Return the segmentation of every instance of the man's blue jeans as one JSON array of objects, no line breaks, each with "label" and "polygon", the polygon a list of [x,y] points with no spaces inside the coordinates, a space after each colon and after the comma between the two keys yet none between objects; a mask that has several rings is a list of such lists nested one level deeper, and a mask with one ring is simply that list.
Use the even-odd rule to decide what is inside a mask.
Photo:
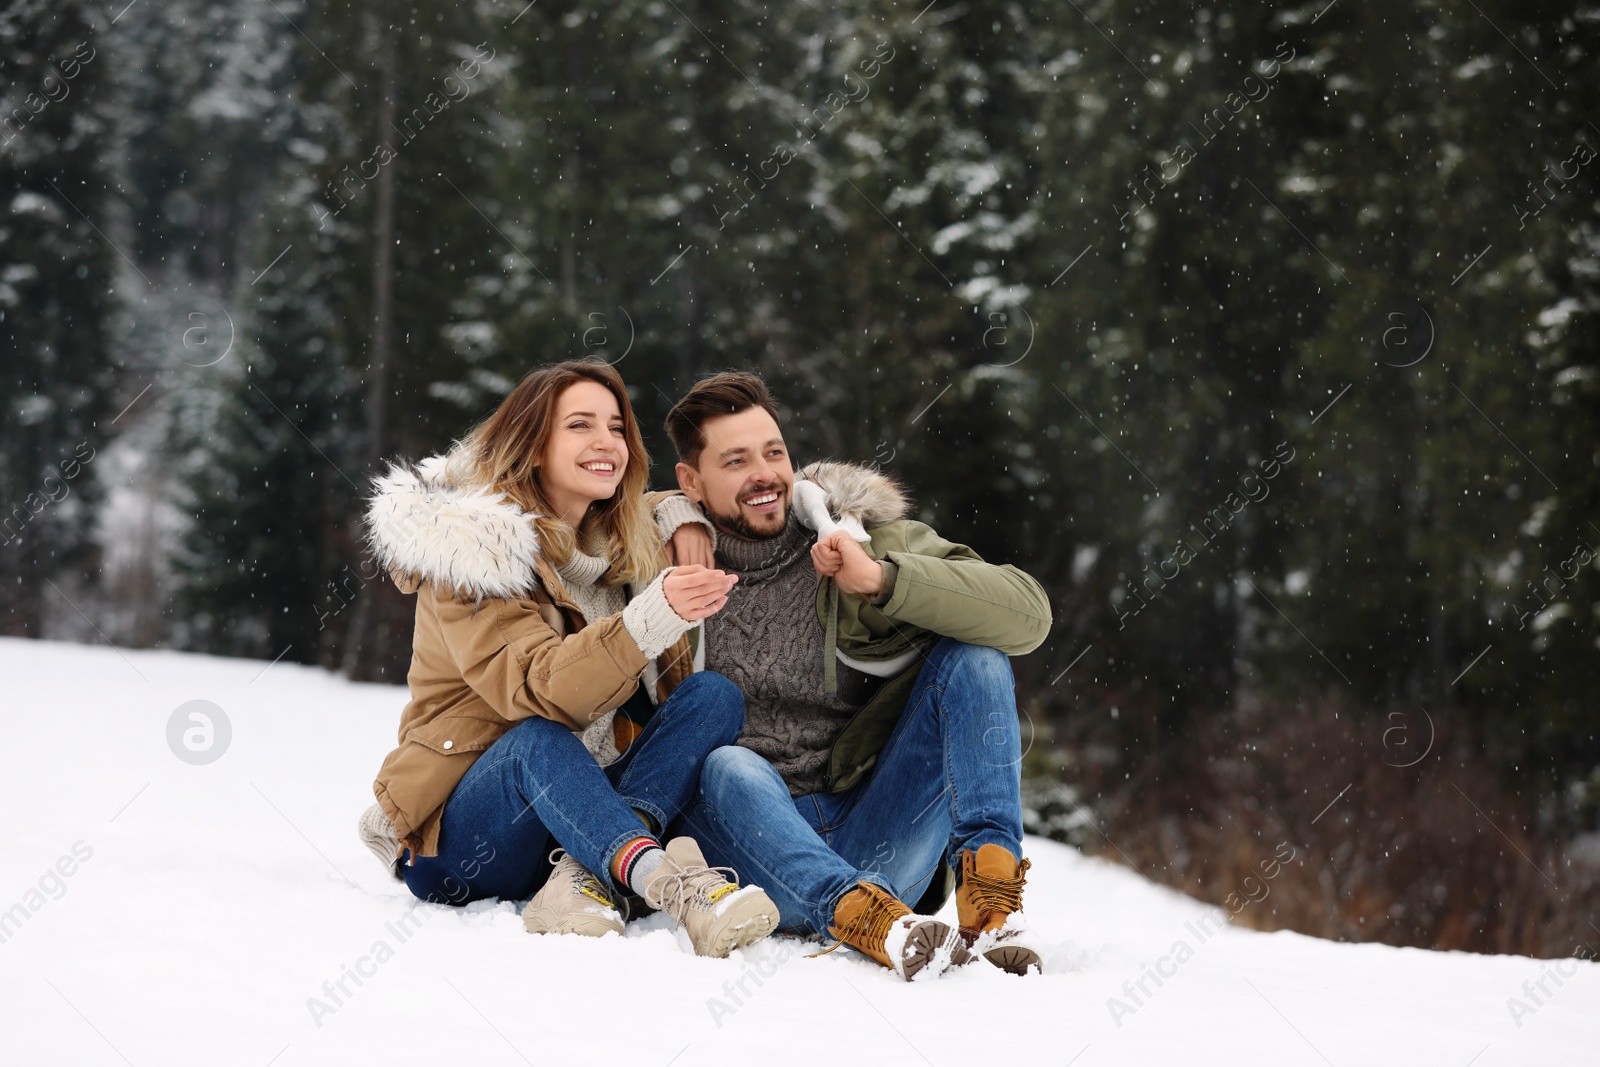
[{"label": "man's blue jeans", "polygon": [[617,761],[602,769],[574,732],[550,719],[534,717],[517,724],[485,751],[456,786],[444,806],[438,854],[401,865],[407,886],[420,899],[460,905],[483,898],[524,899],[532,896],[550,875],[548,855],[558,844],[600,879],[611,884],[609,862],[622,845],[649,832],[636,812],[646,812],[664,830],[692,799],[706,754],[735,741],[744,727],[744,695],[724,675],[697,671],[678,686]]},{"label": "man's blue jeans", "polygon": [[876,883],[913,907],[947,855],[954,870],[962,851],[995,842],[1021,857],[1020,730],[1009,658],[999,651],[945,638],[927,656],[900,719],[868,777],[848,791],[792,797],[771,763],[747,749],[731,746],[712,751],[702,768],[697,799],[681,817],[678,828],[701,843],[709,864],[733,867],[744,882],[761,885],[780,907],[782,930],[822,933],[832,923],[834,904],[860,881]]}]

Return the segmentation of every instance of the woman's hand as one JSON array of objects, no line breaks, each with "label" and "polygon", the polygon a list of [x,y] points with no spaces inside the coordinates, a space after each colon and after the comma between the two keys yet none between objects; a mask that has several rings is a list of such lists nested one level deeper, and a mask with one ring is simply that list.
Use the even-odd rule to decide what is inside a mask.
[{"label": "woman's hand", "polygon": [[699,522],[687,522],[677,527],[667,545],[669,556],[675,565],[698,565],[711,570],[715,567],[711,533]]},{"label": "woman's hand", "polygon": [[681,618],[690,622],[704,619],[720,611],[727,604],[727,594],[737,582],[737,575],[696,564],[675,566],[663,579],[662,590],[674,612]]},{"label": "woman's hand", "polygon": [[844,530],[838,530],[814,544],[811,551],[814,568],[821,577],[833,577],[841,592],[870,598],[876,597],[881,593],[885,579],[883,566],[870,558],[860,544]]}]

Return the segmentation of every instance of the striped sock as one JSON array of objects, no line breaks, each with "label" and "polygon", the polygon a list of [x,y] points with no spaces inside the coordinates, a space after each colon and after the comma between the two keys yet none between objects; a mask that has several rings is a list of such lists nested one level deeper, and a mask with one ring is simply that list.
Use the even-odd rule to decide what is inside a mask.
[{"label": "striped sock", "polygon": [[611,868],[614,884],[628,886],[634,893],[642,895],[642,886],[647,878],[660,866],[666,855],[658,841],[651,837],[641,836],[626,843],[617,852],[612,861]]}]

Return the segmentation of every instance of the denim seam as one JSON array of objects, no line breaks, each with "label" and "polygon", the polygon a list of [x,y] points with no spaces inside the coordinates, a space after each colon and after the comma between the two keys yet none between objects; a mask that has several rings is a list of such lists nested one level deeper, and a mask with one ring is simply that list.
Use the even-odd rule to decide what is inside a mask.
[{"label": "denim seam", "polygon": [[954,657],[947,652],[941,655],[937,671],[927,687],[927,693],[934,703],[941,725],[941,741],[943,752],[944,788],[950,795],[949,809],[951,832],[947,840],[945,851],[950,861],[950,866],[959,873],[959,858],[956,854],[955,828],[959,825],[960,799],[956,786],[956,777],[953,773],[950,737],[944,705],[944,699],[948,683],[948,676]]},{"label": "denim seam", "polygon": [[[853,795],[851,809],[838,821],[842,825],[858,804],[867,781],[876,775],[877,770],[900,745],[904,737],[904,729],[892,734],[892,747],[887,746],[878,754],[877,761],[867,779],[852,788]],[[943,715],[942,699],[935,699],[935,694],[942,698],[943,686],[935,681],[922,688],[921,699],[932,701],[937,715],[942,719]],[[910,707],[909,702],[907,708],[902,710],[902,716]],[[945,732],[941,729],[941,740],[943,741]],[[948,782],[948,765],[945,776]],[[948,744],[945,740],[944,745],[948,749]]]},{"label": "denim seam", "polygon": [[[953,771],[949,729],[941,729],[941,739],[944,759],[943,763],[945,780],[944,785],[950,796],[949,806],[951,833],[947,839],[946,852],[955,861],[955,829],[959,825],[960,801],[956,784],[956,778]],[[944,689],[940,685],[937,704],[941,721],[945,720],[943,703]]]},{"label": "denim seam", "polygon": [[[920,696],[927,698],[936,692],[942,697],[946,684],[946,676],[950,668],[951,655],[947,652],[941,653],[939,650],[945,639],[941,639],[924,657],[924,670],[936,655],[939,659],[935,672],[925,685],[921,686]],[[892,749],[886,747],[878,756],[879,764],[889,755]],[[935,708],[942,719],[943,715],[942,700],[934,700]],[[902,734],[892,732],[893,743],[898,746]],[[917,685],[913,685],[913,691],[917,690]],[[908,709],[902,708],[902,715]],[[918,684],[922,680],[919,673]]]},{"label": "denim seam", "polygon": [[[641,810],[653,817],[660,828],[663,835],[671,820],[661,808],[647,801],[631,796],[622,796],[622,800],[630,809]],[[655,836],[647,825],[641,822],[640,827],[640,833],[633,836]]]},{"label": "denim seam", "polygon": [[816,814],[819,825],[815,828],[815,832],[831,848],[828,837],[841,826],[847,819],[850,812],[846,811],[831,822],[824,811],[821,803],[816,794],[812,794],[807,797],[811,802]]}]

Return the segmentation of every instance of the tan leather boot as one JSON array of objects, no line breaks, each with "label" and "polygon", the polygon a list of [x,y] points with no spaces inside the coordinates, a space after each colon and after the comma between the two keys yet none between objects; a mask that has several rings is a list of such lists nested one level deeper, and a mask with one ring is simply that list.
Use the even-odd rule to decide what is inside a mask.
[{"label": "tan leather boot", "polygon": [[624,934],[623,920],[605,886],[572,856],[563,854],[546,882],[521,913],[525,927],[530,933],[576,934],[599,937],[609,933]]},{"label": "tan leather boot", "polygon": [[1025,875],[1031,864],[1026,858],[1020,861],[1001,845],[991,843],[981,846],[977,851],[963,850],[956,894],[961,937],[969,949],[1008,973],[1025,974],[1031,967],[1042,973],[1042,962],[1038,952],[1027,944],[1026,931],[1021,909]]},{"label": "tan leather boot", "polygon": [[642,896],[646,905],[669,914],[688,934],[697,955],[721,958],[768,936],[779,925],[779,909],[761,888],[754,886],[740,887],[731,869],[708,867],[697,843],[689,837],[677,837],[665,845],[666,858],[643,886]]},{"label": "tan leather boot", "polygon": [[929,967],[934,975],[968,961],[969,955],[959,934],[942,921],[913,913],[903,903],[875,884],[859,882],[856,888],[846,893],[835,906],[833,923],[827,933],[910,981]]}]

